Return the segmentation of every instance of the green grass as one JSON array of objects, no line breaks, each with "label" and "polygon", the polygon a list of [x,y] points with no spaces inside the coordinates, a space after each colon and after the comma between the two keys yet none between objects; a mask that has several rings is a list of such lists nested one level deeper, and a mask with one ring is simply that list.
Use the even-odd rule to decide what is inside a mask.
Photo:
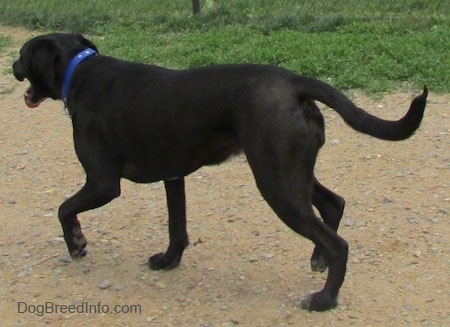
[{"label": "green grass", "polygon": [[377,1],[361,0],[328,0],[202,0],[202,15],[193,18],[190,0],[159,1],[155,0],[112,0],[108,1],[94,0],[65,1],[61,0],[3,0],[0,10],[0,23],[54,31],[78,32],[88,34],[103,53],[125,59],[162,65],[174,68],[186,68],[196,66],[223,63],[252,62],[272,64],[288,68],[302,74],[318,77],[341,89],[361,89],[371,93],[388,91],[408,86],[418,88],[425,84],[434,92],[450,92],[450,3],[446,0],[381,0]]},{"label": "green grass", "polygon": [[[7,47],[11,45],[11,38],[7,36],[4,36],[0,34],[0,52],[4,51]],[[12,72],[13,71],[9,68],[2,73],[8,74]],[[2,91],[1,94],[8,93],[7,91]]]},{"label": "green grass", "polygon": [[7,47],[11,44],[11,40],[10,37],[6,36],[0,35],[0,51],[4,50]]}]

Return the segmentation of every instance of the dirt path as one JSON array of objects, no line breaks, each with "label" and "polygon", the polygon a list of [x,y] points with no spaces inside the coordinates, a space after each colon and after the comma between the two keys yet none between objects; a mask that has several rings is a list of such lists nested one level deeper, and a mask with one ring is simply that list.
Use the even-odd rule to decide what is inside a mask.
[{"label": "dirt path", "polygon": [[[22,95],[27,86],[16,82],[6,71],[12,62],[10,50],[0,53],[0,147],[0,177],[2,186],[0,196],[0,314],[3,326],[45,325],[52,324],[71,326],[328,326],[450,326],[450,223],[450,151],[449,96],[431,94],[424,122],[417,134],[406,142],[388,143],[355,133],[332,111],[325,109],[327,140],[317,164],[317,174],[324,183],[346,198],[347,205],[340,233],[350,243],[350,256],[346,281],[341,291],[339,308],[325,313],[308,313],[296,307],[303,296],[322,287],[325,276],[309,271],[309,259],[313,246],[286,228],[270,210],[257,191],[251,173],[242,156],[220,166],[202,169],[187,178],[188,224],[191,242],[180,268],[169,272],[151,272],[146,265],[148,256],[165,249],[168,240],[164,189],[161,184],[139,185],[123,181],[123,196],[104,207],[80,215],[88,241],[89,255],[80,261],[69,262],[56,214],[59,204],[83,185],[85,176],[74,154],[71,136],[71,124],[60,102],[47,101],[34,111],[25,107]],[[392,94],[376,101],[359,96],[354,99],[362,107],[385,118],[398,118],[408,107],[412,94]],[[14,36],[14,52],[31,33],[23,30],[0,27],[0,34]],[[69,312],[66,305],[85,312],[88,304],[91,313]],[[139,311],[139,313],[102,313],[110,310]],[[47,302],[47,314],[38,313]]]}]

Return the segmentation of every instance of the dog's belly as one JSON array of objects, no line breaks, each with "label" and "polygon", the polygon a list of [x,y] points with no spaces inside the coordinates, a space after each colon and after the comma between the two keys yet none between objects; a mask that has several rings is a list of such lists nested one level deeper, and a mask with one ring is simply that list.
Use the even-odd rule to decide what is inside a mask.
[{"label": "dog's belly", "polygon": [[155,182],[161,180],[178,177],[180,176],[171,176],[170,169],[164,168],[164,171],[156,171],[150,167],[141,165],[131,162],[126,162],[123,167],[121,177],[125,178],[133,182],[138,183],[148,183]]},{"label": "dog's belly", "polygon": [[171,148],[157,153],[144,151],[138,156],[128,157],[124,160],[122,168],[121,177],[125,178],[137,183],[148,183],[158,181],[183,177],[206,165],[217,165],[228,159],[229,157],[240,153],[242,149],[234,133],[232,137],[231,135],[223,136],[211,135],[202,142],[198,143],[195,147],[179,143]]}]

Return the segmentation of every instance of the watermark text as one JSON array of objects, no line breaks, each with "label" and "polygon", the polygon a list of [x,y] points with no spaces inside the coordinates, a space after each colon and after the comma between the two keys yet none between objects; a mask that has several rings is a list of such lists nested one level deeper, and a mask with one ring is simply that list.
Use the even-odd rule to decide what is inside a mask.
[{"label": "watermark text", "polygon": [[17,313],[22,314],[33,314],[38,316],[42,316],[52,314],[142,314],[142,308],[140,304],[121,304],[111,305],[101,302],[94,303],[86,302],[82,302],[75,304],[59,304],[49,301],[39,304],[30,304],[23,301],[17,301]]}]

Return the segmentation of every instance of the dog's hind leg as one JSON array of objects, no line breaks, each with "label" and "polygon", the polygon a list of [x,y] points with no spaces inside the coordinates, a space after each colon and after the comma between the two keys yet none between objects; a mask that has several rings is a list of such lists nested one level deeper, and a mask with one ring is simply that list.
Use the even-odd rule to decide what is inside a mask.
[{"label": "dog's hind leg", "polygon": [[[297,134],[289,132],[280,133],[278,129],[269,131],[271,136],[265,139],[252,138],[257,133],[248,133],[242,138],[244,150],[255,177],[259,189],[262,195],[281,220],[294,231],[312,241],[317,248],[324,249],[322,253],[328,264],[328,275],[323,290],[310,295],[301,303],[302,308],[309,310],[322,311],[336,307],[339,290],[343,283],[345,277],[348,254],[348,244],[333,229],[315,215],[312,202],[314,198],[321,210],[326,210],[322,202],[326,203],[331,201],[323,196],[316,196],[321,192],[330,196],[323,188],[316,184],[313,172],[315,161],[321,142],[321,130],[312,124],[304,124]],[[288,123],[283,126],[286,131],[289,127]],[[331,217],[328,213],[328,222],[331,223]]]},{"label": "dog's hind leg", "polygon": [[[313,175],[311,161],[307,164],[301,162],[307,154],[303,152],[303,157],[297,158],[300,162],[293,163],[282,160],[287,165],[282,165],[272,157],[268,160],[261,160],[259,155],[259,160],[253,160],[253,154],[246,153],[255,176],[259,190],[270,206],[284,223],[294,231],[312,241],[316,247],[323,249],[322,254],[328,264],[328,275],[324,288],[319,292],[309,295],[301,304],[302,308],[309,310],[322,311],[336,307],[339,290],[344,280],[348,255],[348,244],[334,230],[315,215],[312,203],[312,198],[316,187]],[[271,166],[274,161],[276,166]],[[279,168],[284,166],[284,169]]]},{"label": "dog's hind leg", "polygon": [[109,202],[116,197],[120,195],[120,178],[95,180],[91,179],[88,174],[86,183],[82,189],[73,196],[68,199],[60,206],[58,214],[63,231],[68,250],[72,258],[82,258],[86,253],[85,248],[87,243],[86,239],[82,232],[80,223],[77,218],[77,214],[89,210],[99,207]]},{"label": "dog's hind leg", "polygon": [[[345,200],[321,184],[315,178],[314,182],[312,196],[312,203],[318,210],[323,220],[333,231],[337,232],[343,213],[345,204]],[[322,248],[316,246],[311,259],[311,267],[312,271],[324,272],[328,266],[325,256]]]},{"label": "dog's hind leg", "polygon": [[[310,295],[302,301],[301,306],[304,309],[318,311],[328,310],[337,306],[337,299],[339,290],[342,285],[345,276],[348,253],[348,246],[345,240],[340,237],[327,225],[314,215],[308,192],[297,192],[295,198],[288,193],[280,189],[278,190],[273,190],[268,197],[267,192],[261,190],[268,202],[283,222],[294,231],[303,236],[311,240],[318,248],[323,249],[323,255],[329,267],[327,279],[324,288],[320,291]],[[297,185],[300,188],[307,189],[311,186],[304,182]],[[285,189],[293,189],[289,187]],[[273,196],[275,192],[277,195]]]},{"label": "dog's hind leg", "polygon": [[156,270],[164,269],[168,270],[178,266],[180,262],[184,250],[188,245],[189,242],[186,227],[186,213],[185,190],[184,178],[180,178],[178,179],[166,180],[165,185],[169,217],[169,234],[170,242],[167,251],[164,253],[158,253],[149,258],[149,265],[151,269]]}]

